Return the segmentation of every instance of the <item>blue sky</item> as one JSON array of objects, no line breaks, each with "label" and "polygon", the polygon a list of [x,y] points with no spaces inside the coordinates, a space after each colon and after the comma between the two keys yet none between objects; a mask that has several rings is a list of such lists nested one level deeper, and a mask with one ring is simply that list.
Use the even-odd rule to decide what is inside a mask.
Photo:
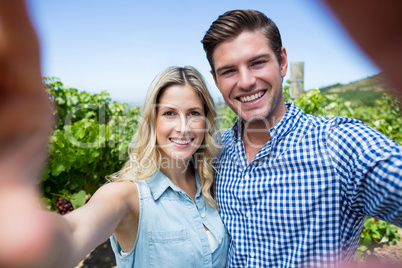
[{"label": "blue sky", "polygon": [[[173,65],[179,66],[192,65],[199,69],[206,79],[214,99],[218,101],[222,99],[209,72],[209,67],[200,41],[212,22],[221,14],[230,9],[258,9],[275,21],[281,32],[284,46],[287,50],[289,62],[296,61],[305,61],[305,88],[310,89],[338,83],[347,83],[376,74],[380,72],[354,44],[342,29],[329,11],[316,0],[283,0],[279,1],[265,0],[197,0],[141,0],[28,0],[31,16],[42,44],[42,72],[44,76],[56,76],[67,86],[91,92],[108,91],[114,100],[132,103],[141,103],[150,84],[155,75],[167,67]],[[290,79],[290,66],[286,78]]]}]

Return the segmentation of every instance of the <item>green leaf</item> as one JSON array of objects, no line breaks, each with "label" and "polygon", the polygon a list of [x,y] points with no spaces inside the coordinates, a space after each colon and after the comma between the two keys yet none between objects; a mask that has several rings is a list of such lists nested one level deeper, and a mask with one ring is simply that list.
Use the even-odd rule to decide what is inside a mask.
[{"label": "green leaf", "polygon": [[74,208],[75,209],[76,209],[82,206],[86,203],[86,197],[85,199],[86,193],[84,190],[80,190],[79,192],[74,194],[70,196],[70,201]]},{"label": "green leaf", "polygon": [[385,243],[389,242],[389,238],[386,236],[384,236],[384,238],[383,236],[379,242],[380,243]]},{"label": "green leaf", "polygon": [[77,96],[73,96],[72,95],[71,100],[72,105],[77,105],[79,100],[78,101],[78,97]]},{"label": "green leaf", "polygon": [[45,204],[47,210],[51,210],[52,204],[52,202],[49,198],[43,197],[41,200],[43,204]]},{"label": "green leaf", "polygon": [[51,172],[52,176],[57,177],[61,172],[65,171],[65,168],[63,164],[61,163],[54,163],[54,165],[52,165],[52,167]]},{"label": "green leaf", "polygon": [[55,99],[59,105],[61,105],[65,104],[65,99],[61,97],[58,97]]},{"label": "green leaf", "polygon": [[364,245],[371,245],[372,241],[372,238],[368,235],[367,235],[363,238],[362,243]]}]

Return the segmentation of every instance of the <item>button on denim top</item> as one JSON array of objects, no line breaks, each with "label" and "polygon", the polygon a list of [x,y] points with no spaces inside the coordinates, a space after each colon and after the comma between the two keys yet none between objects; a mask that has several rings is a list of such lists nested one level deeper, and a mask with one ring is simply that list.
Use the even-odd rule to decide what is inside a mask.
[{"label": "button on denim top", "polygon": [[[140,203],[140,214],[137,238],[133,247],[127,256],[122,256],[120,247],[114,233],[110,238],[111,244],[116,257],[117,266],[121,268],[170,267],[174,268],[209,267],[225,267],[227,258],[229,240],[227,231],[221,220],[218,211],[207,206],[201,193],[200,177],[196,175],[197,192],[195,198],[196,206],[192,199],[181,189],[174,184],[159,170],[151,177],[145,180],[135,181],[138,191]],[[217,240],[218,247],[212,254],[204,226],[208,228]]]}]

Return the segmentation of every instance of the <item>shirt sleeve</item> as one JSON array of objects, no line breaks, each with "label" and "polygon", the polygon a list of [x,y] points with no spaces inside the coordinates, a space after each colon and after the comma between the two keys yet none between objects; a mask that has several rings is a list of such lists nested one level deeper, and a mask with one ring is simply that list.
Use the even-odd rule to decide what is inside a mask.
[{"label": "shirt sleeve", "polygon": [[351,207],[356,214],[369,216],[389,222],[398,226],[402,227],[402,147],[397,143],[378,131],[371,128],[362,122],[354,119],[342,118],[334,118],[330,123],[330,125],[326,141],[326,145],[337,173],[340,177],[341,189],[341,194],[344,195],[347,205]]}]

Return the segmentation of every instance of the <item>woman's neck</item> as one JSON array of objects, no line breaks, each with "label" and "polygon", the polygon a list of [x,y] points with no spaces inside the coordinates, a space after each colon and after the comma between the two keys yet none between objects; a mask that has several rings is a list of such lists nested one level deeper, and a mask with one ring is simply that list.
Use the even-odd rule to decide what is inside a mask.
[{"label": "woman's neck", "polygon": [[192,165],[189,160],[175,159],[169,158],[171,159],[166,159],[164,162],[162,159],[160,170],[175,184],[180,187],[182,187],[179,185],[185,185],[192,182],[195,178],[195,174],[194,169]]}]

